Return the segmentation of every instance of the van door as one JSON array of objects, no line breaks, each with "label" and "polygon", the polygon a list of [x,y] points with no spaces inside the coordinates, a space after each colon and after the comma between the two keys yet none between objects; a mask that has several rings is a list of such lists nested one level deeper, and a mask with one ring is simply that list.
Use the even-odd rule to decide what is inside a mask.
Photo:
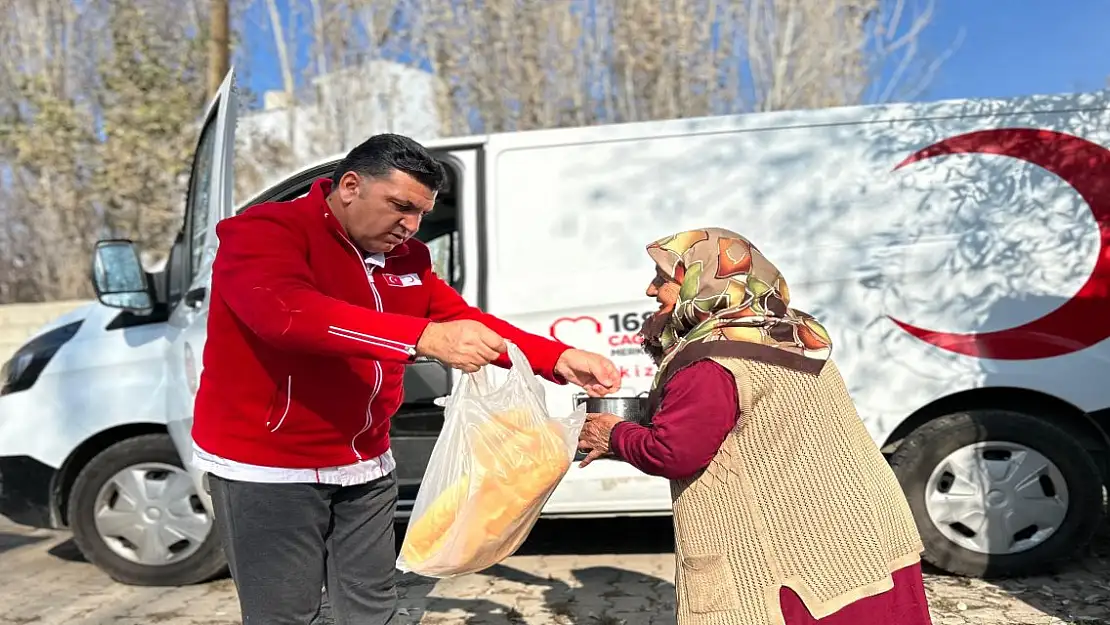
[{"label": "van door", "polygon": [[[681,182],[670,189],[656,184],[671,149],[691,150],[686,134],[674,131],[665,142],[648,141],[644,125],[630,128],[623,125],[532,133],[492,134],[485,147],[485,197],[483,231],[488,243],[483,258],[488,278],[482,290],[487,311],[527,331],[610,357],[622,375],[621,397],[633,397],[649,391],[655,367],[637,342],[637,332],[656,307],[643,293],[654,271],[643,249],[647,243],[692,219],[686,212],[659,203],[700,178],[687,168],[673,178]],[[670,489],[666,480],[644,474],[627,463],[602,458],[582,470],[575,462],[543,508],[546,515],[658,514],[670,511]],[[582,394],[577,387],[548,385],[546,396],[549,412],[564,415],[577,408]]]},{"label": "van door", "polygon": [[[180,294],[169,302],[171,309],[167,333],[168,428],[175,445],[185,464],[189,466],[192,453],[191,433],[194,397],[198,386],[206,328],[209,286],[213,261],[218,244],[215,229],[216,223],[234,213],[232,192],[234,139],[237,111],[237,95],[234,90],[234,68],[225,78],[218,92],[208,107],[195,153],[189,182],[184,224],[167,267],[169,287],[166,292]],[[209,500],[201,484],[201,474],[189,468],[205,506],[211,510]]]}]

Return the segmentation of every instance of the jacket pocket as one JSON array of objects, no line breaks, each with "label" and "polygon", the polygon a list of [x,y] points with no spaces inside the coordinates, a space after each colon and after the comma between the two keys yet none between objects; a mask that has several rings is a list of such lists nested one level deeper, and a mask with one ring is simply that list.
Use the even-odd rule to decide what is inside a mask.
[{"label": "jacket pocket", "polygon": [[718,554],[684,556],[681,561],[684,587],[689,610],[693,613],[702,614],[740,609],[736,588],[738,583],[728,560],[725,556]]},{"label": "jacket pocket", "polygon": [[279,387],[275,393],[266,423],[266,427],[272,432],[276,432],[284,423],[291,409],[292,391],[292,377],[290,374],[286,380],[284,388]]}]

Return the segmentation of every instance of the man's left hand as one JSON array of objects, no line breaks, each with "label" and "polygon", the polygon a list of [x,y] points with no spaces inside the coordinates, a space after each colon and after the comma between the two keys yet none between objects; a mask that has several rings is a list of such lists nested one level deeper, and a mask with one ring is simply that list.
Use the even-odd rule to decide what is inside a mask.
[{"label": "man's left hand", "polygon": [[580,433],[578,447],[579,451],[588,451],[587,456],[580,462],[579,467],[584,467],[610,452],[610,442],[613,428],[623,420],[614,414],[600,413],[602,414],[588,414],[586,423]]},{"label": "man's left hand", "polygon": [[565,351],[560,357],[554,369],[555,373],[571,383],[583,388],[589,396],[599,397],[613,393],[619,390],[621,386],[621,376],[614,364],[607,358],[598,354],[572,348]]}]

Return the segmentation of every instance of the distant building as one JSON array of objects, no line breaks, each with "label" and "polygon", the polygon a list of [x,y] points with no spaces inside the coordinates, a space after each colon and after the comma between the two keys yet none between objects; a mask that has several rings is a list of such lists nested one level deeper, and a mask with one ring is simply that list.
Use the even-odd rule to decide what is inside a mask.
[{"label": "distant building", "polygon": [[286,144],[290,151],[293,168],[305,166],[329,155],[349,150],[371,135],[383,132],[393,132],[424,140],[436,138],[440,131],[440,120],[435,101],[435,77],[430,73],[394,62],[377,60],[355,67],[346,68],[312,79],[309,93],[299,93],[294,107],[284,91],[270,91],[263,94],[263,110],[241,112],[237,132],[248,149],[247,156],[251,147],[262,142]]}]

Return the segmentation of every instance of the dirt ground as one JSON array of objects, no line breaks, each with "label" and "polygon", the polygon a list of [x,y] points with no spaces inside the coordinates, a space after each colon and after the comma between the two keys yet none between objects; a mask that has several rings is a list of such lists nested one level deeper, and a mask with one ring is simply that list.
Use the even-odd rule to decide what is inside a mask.
[{"label": "dirt ground", "polygon": [[[624,625],[673,624],[673,546],[669,519],[626,519],[617,521],[542,521],[519,554],[482,574],[437,582],[412,576],[399,577],[403,623],[440,624]],[[223,625],[240,622],[234,587],[229,579],[184,588],[144,588],[119,585],[83,560],[66,533],[35,530],[0,521],[0,625],[104,624]],[[1042,576],[994,583],[950,577],[929,571],[926,583],[935,625],[1038,625],[1059,624],[1110,625],[1110,531],[1104,530],[1086,555],[1060,571]]]}]

